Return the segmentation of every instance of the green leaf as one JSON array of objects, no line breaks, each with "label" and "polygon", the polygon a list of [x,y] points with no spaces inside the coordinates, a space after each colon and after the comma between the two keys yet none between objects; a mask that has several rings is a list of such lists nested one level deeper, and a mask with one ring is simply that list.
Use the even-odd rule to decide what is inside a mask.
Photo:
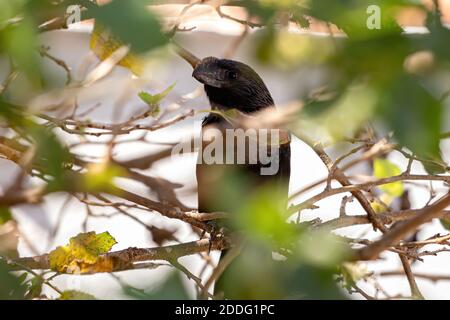
[{"label": "green leaf", "polygon": [[[401,175],[401,170],[399,167],[388,160],[382,159],[374,159],[374,176],[379,179],[388,178],[394,176]],[[381,190],[394,197],[398,197],[402,195],[404,191],[404,187],[403,182],[399,181],[380,186]]]},{"label": "green leaf", "polygon": [[176,83],[175,83],[170,86],[160,93],[156,94],[153,95],[147,92],[140,92],[138,95],[141,99],[143,101],[150,107],[150,112],[153,117],[157,116],[159,114],[160,110],[159,105],[162,100],[172,91]]},{"label": "green leaf", "polygon": [[61,246],[50,252],[49,257],[50,265],[51,269],[61,272],[65,272],[70,273],[82,268],[83,264],[91,265],[96,263],[100,255],[109,252],[113,245],[117,243],[115,239],[107,232],[97,234],[93,231],[88,233],[81,233],[70,239],[69,244],[65,246]]},{"label": "green leaf", "polygon": [[35,277],[31,279],[30,284],[26,298],[29,299],[39,298],[41,296],[42,292],[43,282],[43,278],[41,277]]},{"label": "green leaf", "polygon": [[93,295],[86,293],[74,290],[68,290],[63,292],[62,292],[58,300],[98,300]]}]

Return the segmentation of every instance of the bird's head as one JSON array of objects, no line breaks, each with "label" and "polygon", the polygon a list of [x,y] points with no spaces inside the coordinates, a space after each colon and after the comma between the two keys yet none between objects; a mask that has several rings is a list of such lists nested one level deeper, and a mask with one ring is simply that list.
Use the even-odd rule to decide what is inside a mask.
[{"label": "bird's head", "polygon": [[252,68],[245,64],[237,61],[212,57],[207,57],[200,61],[195,67],[193,73],[194,78],[205,85],[205,90],[213,107],[221,109],[229,109],[234,108],[244,112],[250,112],[257,111],[266,107],[273,106],[274,102],[268,90],[263,81],[260,77]]}]

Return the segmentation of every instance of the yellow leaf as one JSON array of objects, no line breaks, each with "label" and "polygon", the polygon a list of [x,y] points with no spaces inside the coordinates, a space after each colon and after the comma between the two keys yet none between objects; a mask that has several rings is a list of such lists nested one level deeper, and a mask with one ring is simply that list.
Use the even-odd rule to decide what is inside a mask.
[{"label": "yellow leaf", "polygon": [[[118,38],[114,37],[108,29],[96,22],[94,26],[93,32],[91,36],[90,45],[91,50],[95,53],[98,58],[103,61],[108,58],[111,54],[124,45]],[[137,56],[129,52],[119,63],[119,65],[124,67],[130,70],[136,75],[141,75],[143,71],[143,61]]]},{"label": "yellow leaf", "polygon": [[386,212],[386,206],[378,201],[371,201],[370,204],[375,213],[382,213]]},{"label": "yellow leaf", "polygon": [[[99,256],[108,252],[117,242],[108,232],[97,234],[93,231],[88,233],[81,233],[75,237],[71,238],[68,245],[58,247],[49,254],[49,260],[51,269],[65,273],[74,273],[78,272],[83,273],[91,265],[95,265],[99,260]],[[104,271],[108,271],[113,267],[109,265],[105,267]]]},{"label": "yellow leaf", "polygon": [[[388,178],[394,176],[401,175],[401,169],[396,165],[387,160],[383,159],[375,159],[374,164],[374,176],[379,179]],[[403,194],[404,190],[404,186],[402,182],[398,181],[380,186],[381,190],[394,197],[399,197]]]}]

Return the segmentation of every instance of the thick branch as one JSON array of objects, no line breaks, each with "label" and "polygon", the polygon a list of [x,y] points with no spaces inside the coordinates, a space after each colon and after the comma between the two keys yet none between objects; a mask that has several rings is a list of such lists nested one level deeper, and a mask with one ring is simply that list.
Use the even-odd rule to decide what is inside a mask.
[{"label": "thick branch", "polygon": [[[105,254],[100,257],[97,264],[110,265],[110,269],[98,271],[95,264],[90,266],[84,274],[99,272],[114,272],[135,269],[134,263],[152,261],[156,260],[175,261],[181,257],[196,254],[203,252],[208,252],[209,249],[216,250],[222,250],[230,246],[224,238],[212,240],[206,239],[175,245],[151,248],[130,248]],[[46,270],[50,269],[49,254],[39,256],[22,258],[13,261],[12,264],[15,269],[20,269],[20,265],[35,270]],[[89,272],[89,270],[97,270],[94,272]]]}]

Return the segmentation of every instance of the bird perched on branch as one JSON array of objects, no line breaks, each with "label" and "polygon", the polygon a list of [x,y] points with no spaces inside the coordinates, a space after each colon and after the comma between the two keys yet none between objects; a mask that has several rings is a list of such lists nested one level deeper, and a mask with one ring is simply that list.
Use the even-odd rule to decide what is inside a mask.
[{"label": "bird perched on branch", "polygon": [[[249,66],[238,61],[209,57],[199,60],[183,49],[179,49],[178,53],[194,67],[192,76],[203,85],[213,111],[204,118],[202,124],[202,134],[203,144],[211,142],[211,138],[207,133],[209,129],[214,128],[216,133],[229,129],[237,128],[222,114],[235,110],[243,115],[255,116],[260,112],[274,107],[274,101],[269,91],[260,76]],[[234,135],[233,151],[227,146],[226,135],[222,136],[224,145],[223,154],[218,156],[216,151],[216,158],[222,157],[223,163],[198,163],[196,173],[198,185],[198,208],[200,212],[211,212],[226,211],[229,207],[223,198],[226,193],[225,179],[232,175],[251,183],[244,186],[248,189],[241,193],[242,201],[260,186],[269,184],[277,187],[285,197],[287,207],[288,190],[290,174],[290,135],[284,130],[277,130],[282,133],[276,135],[278,147],[275,154],[270,154],[270,161],[264,161],[259,157],[250,161],[249,149],[246,149],[245,163],[236,163],[237,156],[233,153],[233,163],[226,162],[227,153],[240,151],[235,148],[248,148],[248,144],[241,146]],[[224,288],[224,283],[227,277],[226,270],[215,283],[215,294],[220,293]],[[273,167],[277,170],[268,174],[261,169]],[[258,147],[265,145],[258,139]],[[227,296],[227,291],[223,292],[225,298],[234,298]],[[221,260],[226,255],[224,250],[221,254]],[[251,143],[248,139],[246,143]]]}]

